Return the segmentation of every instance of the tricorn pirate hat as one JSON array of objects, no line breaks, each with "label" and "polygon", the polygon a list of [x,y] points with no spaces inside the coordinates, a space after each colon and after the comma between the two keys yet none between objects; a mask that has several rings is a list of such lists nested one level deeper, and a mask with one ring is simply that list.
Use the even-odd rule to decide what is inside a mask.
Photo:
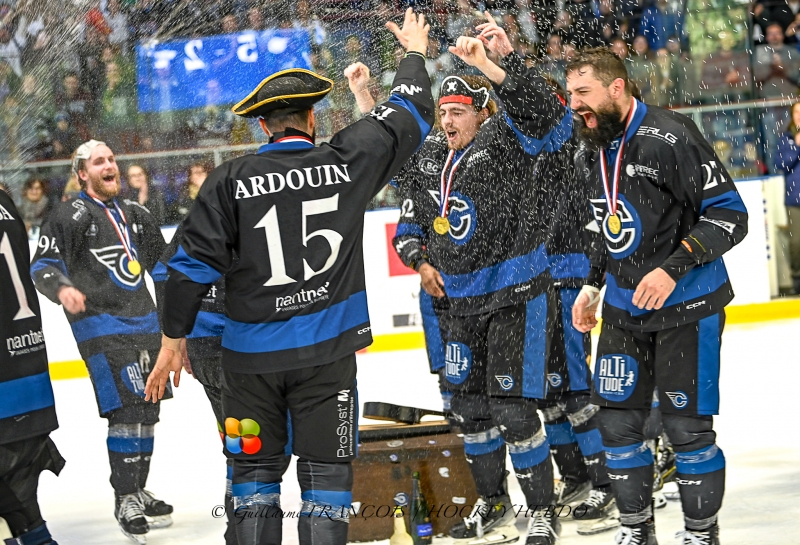
[{"label": "tricorn pirate hat", "polygon": [[303,69],[288,69],[276,73],[263,80],[247,97],[232,108],[233,113],[242,117],[257,118],[278,111],[287,114],[309,109],[333,89],[334,82],[311,71]]},{"label": "tricorn pirate hat", "polygon": [[489,100],[489,92],[485,87],[472,88],[463,78],[456,76],[449,76],[442,81],[440,94],[439,105],[451,103],[460,103],[470,105],[474,107],[478,110],[485,108]]}]

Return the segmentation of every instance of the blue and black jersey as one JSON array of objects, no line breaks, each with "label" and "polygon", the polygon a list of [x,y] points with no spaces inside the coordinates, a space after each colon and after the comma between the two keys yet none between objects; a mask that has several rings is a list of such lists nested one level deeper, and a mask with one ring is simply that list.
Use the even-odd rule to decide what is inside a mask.
[{"label": "blue and black jersey", "polygon": [[47,434],[58,427],[48,366],[48,361],[37,294],[28,272],[30,253],[25,226],[17,209],[9,195],[0,189],[0,329],[4,345],[0,349],[0,445]]},{"label": "blue and black jersey", "polygon": [[225,276],[225,321],[222,342],[222,369],[237,373],[269,373],[332,363],[372,343],[363,264],[363,214],[374,195],[382,189],[424,140],[433,122],[433,104],[423,59],[412,55],[401,61],[393,86],[397,91],[369,115],[337,133],[330,141],[316,148],[308,135],[294,134],[262,146],[258,152],[225,162],[209,175],[183,225],[183,238],[168,265],[169,273],[164,296],[163,327],[167,337],[179,338],[191,335],[201,303],[214,282]]},{"label": "blue and black jersey", "polygon": [[481,314],[525,302],[543,292],[549,283],[547,272],[549,265],[545,242],[554,212],[551,208],[534,215],[526,210],[540,181],[533,175],[536,162],[540,153],[557,151],[571,138],[573,118],[546,81],[538,75],[520,75],[509,69],[502,84],[493,87],[504,107],[484,123],[470,147],[466,149],[454,177],[448,201],[449,231],[441,236],[431,227],[440,209],[440,179],[448,154],[446,139],[439,132],[429,136],[422,148],[406,165],[397,178],[404,199],[394,243],[396,251],[405,264],[417,268],[425,260],[441,273],[450,313],[457,315]]},{"label": "blue and black jersey", "polygon": [[[138,350],[155,349],[160,346],[160,329],[155,304],[144,282],[144,272],[153,270],[166,244],[159,227],[147,209],[134,201],[115,199],[126,220],[132,243],[132,251],[141,268],[137,275],[130,271],[128,256],[114,227],[103,209],[83,192],[76,199],[56,204],[48,219],[42,227],[36,255],[29,270],[38,290],[56,304],[60,304],[57,293],[62,286],[73,286],[86,296],[86,311],[76,315],[65,312],[82,356],[88,361],[90,356],[110,350],[133,349]],[[124,223],[110,200],[109,208],[118,224]]]},{"label": "blue and black jersey", "polygon": [[[584,155],[581,167],[589,178],[593,194],[590,198],[591,209],[606,243],[592,257],[592,271],[588,282],[599,287],[602,272],[606,272],[603,317],[608,323],[636,331],[656,331],[699,320],[720,312],[734,296],[722,256],[747,235],[747,211],[730,176],[710,145],[689,118],[668,110],[639,103],[628,131],[622,161],[617,216],[622,227],[615,234],[609,226],[609,212],[600,175],[599,152]],[[632,301],[636,287],[644,276],[658,267],[662,268],[678,283],[661,310],[638,309]],[[608,164],[613,167],[619,145],[619,140],[606,150]]]}]

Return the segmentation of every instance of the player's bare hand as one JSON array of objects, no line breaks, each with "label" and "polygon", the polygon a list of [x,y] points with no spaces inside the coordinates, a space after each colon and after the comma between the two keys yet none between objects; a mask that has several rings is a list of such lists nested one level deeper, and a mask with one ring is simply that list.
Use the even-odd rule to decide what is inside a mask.
[{"label": "player's bare hand", "polygon": [[186,339],[181,339],[180,348],[182,363],[183,368],[187,373],[195,378],[193,372],[188,354]]},{"label": "player's bare hand", "polygon": [[418,272],[420,274],[422,286],[426,293],[433,297],[440,298],[445,295],[443,280],[439,271],[429,264],[426,263],[421,265]]},{"label": "player's bare hand", "polygon": [[448,51],[457,56],[468,65],[478,67],[486,64],[487,60],[486,52],[482,41],[477,38],[462,36],[457,39],[455,46],[450,46]]},{"label": "player's bare hand", "polygon": [[162,335],[162,344],[157,361],[148,378],[145,388],[145,400],[155,403],[163,397],[166,391],[166,385],[169,379],[171,372],[175,372],[173,382],[175,388],[179,386],[181,370],[183,366],[183,359],[181,351],[181,339],[172,339]]},{"label": "player's bare hand", "polygon": [[71,314],[78,314],[86,311],[85,300],[86,302],[86,296],[76,288],[69,286],[63,286],[58,292],[58,299],[66,310]]},{"label": "player's bare hand", "polygon": [[393,32],[402,46],[408,51],[414,51],[426,55],[428,47],[428,35],[430,27],[425,21],[424,15],[420,14],[415,14],[411,8],[408,8],[405,13],[402,29],[395,23],[390,21],[385,24],[386,28]]},{"label": "player's bare hand", "polygon": [[598,323],[596,316],[598,306],[600,299],[599,290],[590,286],[584,286],[575,301],[572,308],[572,317],[573,325],[579,332],[584,333],[592,330]]},{"label": "player's bare hand", "polygon": [[477,26],[476,29],[479,33],[478,37],[489,50],[502,57],[506,56],[513,52],[513,47],[504,29],[498,25],[489,11],[485,11],[484,14],[488,22]]},{"label": "player's bare hand", "polygon": [[653,310],[657,310],[662,308],[665,302],[676,286],[676,283],[669,274],[661,268],[657,268],[646,275],[645,275],[638,285],[632,299],[633,304],[640,309]]},{"label": "player's bare hand", "polygon": [[362,91],[366,90],[368,86],[370,75],[369,68],[361,62],[357,62],[348,66],[344,71],[344,75],[347,79],[351,92],[355,94]]}]

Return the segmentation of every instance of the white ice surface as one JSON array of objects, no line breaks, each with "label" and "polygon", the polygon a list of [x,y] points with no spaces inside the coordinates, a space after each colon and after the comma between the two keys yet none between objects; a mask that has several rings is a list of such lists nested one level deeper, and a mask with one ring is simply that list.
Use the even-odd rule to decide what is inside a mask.
[{"label": "white ice surface", "polygon": [[[727,458],[727,490],[719,521],[724,545],[800,544],[800,451],[798,346],[800,319],[753,326],[728,326],[723,339],[721,416],[715,419],[718,441]],[[175,506],[174,526],[149,533],[149,545],[223,544],[224,521],[212,518],[212,509],[221,502],[224,490],[225,463],[211,409],[198,382],[186,375],[174,399],[163,404],[160,423],[156,428],[155,452],[147,488]],[[89,379],[55,381],[54,385],[60,428],[52,436],[68,463],[59,478],[43,473],[40,489],[42,512],[60,545],[106,545],[131,543],[119,531],[112,514],[113,503],[106,449],[106,422],[98,417]],[[361,401],[384,401],[436,409],[441,407],[435,378],[428,374],[424,352],[418,350],[360,356],[358,380]],[[656,514],[659,543],[674,543],[674,533],[683,528],[679,504],[671,503]],[[588,537],[576,536],[574,522],[564,523],[560,544],[612,544],[614,532]],[[300,503],[293,465],[284,479],[282,503],[289,510]],[[295,521],[285,521],[284,544],[297,544]],[[513,481],[512,500],[522,504],[521,492]],[[519,520],[521,532],[526,521]]]}]

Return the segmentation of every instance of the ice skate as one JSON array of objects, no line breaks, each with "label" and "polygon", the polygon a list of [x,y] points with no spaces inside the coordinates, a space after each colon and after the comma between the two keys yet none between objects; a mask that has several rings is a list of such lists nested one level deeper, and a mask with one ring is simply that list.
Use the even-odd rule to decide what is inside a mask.
[{"label": "ice skate", "polygon": [[655,526],[653,521],[629,526],[621,526],[615,537],[615,545],[658,545],[655,532]]},{"label": "ice skate", "polygon": [[619,514],[616,506],[616,502],[610,490],[605,491],[594,489],[590,491],[589,498],[582,503],[573,510],[573,519],[580,521],[576,532],[580,535],[591,535],[615,529],[619,527]]},{"label": "ice skate", "polygon": [[532,517],[529,523],[525,545],[553,545],[559,538],[561,528],[560,521],[554,509],[547,509],[541,511],[537,510]]},{"label": "ice skate", "polygon": [[654,491],[658,491],[662,489],[665,484],[674,480],[676,471],[676,457],[671,444],[667,440],[664,435],[658,445],[655,467]]},{"label": "ice skate", "polygon": [[509,497],[506,495],[485,499],[479,498],[469,516],[454,525],[450,530],[450,537],[457,541],[458,545],[481,545],[511,543],[518,541],[519,533],[514,525],[515,519],[515,513]]},{"label": "ice skate", "polygon": [[138,494],[134,493],[117,497],[116,504],[115,516],[118,521],[122,533],[139,545],[146,545],[146,535],[149,530],[149,526],[144,514],[144,509]]},{"label": "ice skate", "polygon": [[656,492],[652,497],[652,505],[653,509],[661,509],[667,506],[667,500],[663,492]]},{"label": "ice skate", "polygon": [[705,530],[685,530],[676,534],[676,536],[680,545],[720,545],[719,534],[719,528],[717,524],[716,524]]},{"label": "ice skate", "polygon": [[167,527],[172,525],[173,521],[171,515],[174,507],[158,499],[149,491],[142,489],[139,492],[139,496],[144,512],[146,518],[151,529],[158,529]]},{"label": "ice skate", "polygon": [[555,486],[556,504],[563,506],[572,506],[578,504],[587,498],[592,488],[591,481],[577,482],[567,479],[565,480],[557,481]]}]

